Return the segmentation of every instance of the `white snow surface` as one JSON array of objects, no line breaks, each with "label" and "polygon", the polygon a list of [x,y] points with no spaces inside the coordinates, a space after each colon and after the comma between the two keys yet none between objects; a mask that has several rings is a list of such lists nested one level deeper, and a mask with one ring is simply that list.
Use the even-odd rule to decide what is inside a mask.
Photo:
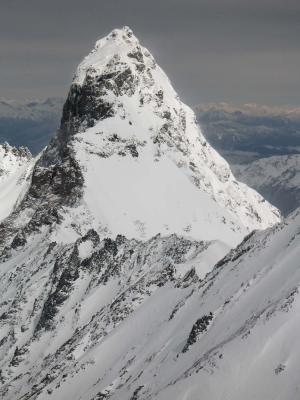
[{"label": "white snow surface", "polygon": [[[75,135],[72,145],[77,159],[84,173],[85,183],[84,200],[87,211],[94,221],[94,228],[100,228],[113,237],[120,233],[130,238],[147,239],[158,233],[166,234],[175,233],[203,240],[220,239],[231,245],[236,245],[251,229],[264,229],[280,220],[279,212],[256,192],[245,185],[236,181],[226,161],[206,142],[197,123],[193,111],[179,99],[168,78],[152,57],[148,50],[142,47],[130,29],[126,28],[114,30],[111,34],[97,42],[92,52],[85,58],[76,71],[73,85],[84,85],[87,79],[95,79],[115,73],[119,75],[129,70],[131,75],[130,85],[117,94],[111,89],[101,98],[113,105],[114,116],[96,122],[92,128],[82,127],[81,132]],[[130,154],[129,146],[133,146],[139,154],[135,157]]]},{"label": "white snow surface", "polygon": [[30,184],[30,177],[34,163],[32,158],[28,150],[23,148],[18,149],[6,144],[0,145],[0,222],[8,216],[12,212],[22,199]]}]

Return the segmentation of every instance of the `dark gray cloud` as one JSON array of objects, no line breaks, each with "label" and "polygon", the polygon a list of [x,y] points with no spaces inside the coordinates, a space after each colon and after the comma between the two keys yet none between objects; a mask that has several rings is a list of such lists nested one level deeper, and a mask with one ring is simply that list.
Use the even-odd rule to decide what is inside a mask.
[{"label": "dark gray cloud", "polygon": [[118,26],[129,25],[140,39],[151,51],[173,81],[176,88],[186,101],[191,104],[208,101],[255,102],[274,104],[299,104],[300,82],[299,76],[300,64],[300,2],[296,0],[210,0],[112,0],[108,1],[100,0],[1,0],[0,13],[0,96],[19,98],[57,96],[65,95],[74,70],[81,58],[88,53],[96,40]]}]

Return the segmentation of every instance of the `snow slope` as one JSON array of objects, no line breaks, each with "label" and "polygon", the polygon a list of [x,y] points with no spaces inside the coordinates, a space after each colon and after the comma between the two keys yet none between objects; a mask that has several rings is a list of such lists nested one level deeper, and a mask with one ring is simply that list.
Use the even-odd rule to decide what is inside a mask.
[{"label": "snow slope", "polygon": [[280,225],[250,235],[215,266],[208,275],[199,277],[196,271],[203,256],[215,244],[207,242],[201,243],[173,236],[163,238],[158,236],[143,243],[119,236],[115,240],[101,239],[94,230],[75,243],[67,245],[48,244],[42,232],[37,235],[30,249],[11,258],[4,257],[1,270],[1,342],[1,397],[6,400],[30,399],[125,400],[140,399],[178,400],[253,399],[296,399],[299,391],[299,362],[300,358],[298,342],[299,319],[300,249],[300,211]]},{"label": "snow slope", "polygon": [[31,153],[25,148],[14,148],[6,143],[1,145],[0,146],[0,218],[0,222],[9,215],[21,200],[29,186],[30,182],[30,175],[32,171],[33,163]]},{"label": "snow slope", "polygon": [[281,210],[284,215],[287,215],[300,206],[300,155],[296,154],[292,155],[275,156],[260,159],[247,165],[233,165],[232,167],[236,176],[242,181],[259,192],[269,201]]}]

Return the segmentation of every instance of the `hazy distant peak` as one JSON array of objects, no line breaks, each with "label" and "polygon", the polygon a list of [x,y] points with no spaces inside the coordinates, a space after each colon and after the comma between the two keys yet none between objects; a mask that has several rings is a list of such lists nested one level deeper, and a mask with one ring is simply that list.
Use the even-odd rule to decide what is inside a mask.
[{"label": "hazy distant peak", "polygon": [[282,106],[272,106],[255,103],[248,103],[237,105],[233,105],[232,103],[224,102],[212,102],[208,103],[200,103],[194,107],[197,112],[205,113],[210,112],[223,112],[232,114],[239,113],[239,112],[247,115],[264,116],[279,116],[293,118],[300,118],[300,107]]}]

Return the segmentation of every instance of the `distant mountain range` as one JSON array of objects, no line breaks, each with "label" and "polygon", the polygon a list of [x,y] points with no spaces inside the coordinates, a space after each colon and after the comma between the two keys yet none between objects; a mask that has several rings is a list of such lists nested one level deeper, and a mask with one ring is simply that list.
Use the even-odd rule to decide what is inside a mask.
[{"label": "distant mountain range", "polygon": [[0,143],[6,141],[15,146],[27,146],[33,154],[37,154],[46,146],[58,127],[63,100],[59,98],[50,98],[45,100],[27,101],[20,102],[12,100],[0,99]]},{"label": "distant mountain range", "polygon": [[300,188],[299,182],[300,169],[299,165],[300,155],[300,108],[276,107],[261,106],[256,104],[249,104],[238,107],[234,107],[226,103],[216,103],[196,106],[196,111],[200,124],[207,139],[229,162],[237,178],[256,190],[279,209],[285,216],[300,206]]},{"label": "distant mountain range", "polygon": [[287,215],[300,205],[300,154],[293,154],[294,155],[271,156],[273,157],[264,158],[254,161],[249,164],[237,165],[232,165],[233,171],[237,179],[243,181],[263,195],[268,200],[273,204],[280,209],[283,214]]},{"label": "distant mountain range", "polygon": [[197,117],[204,134],[209,142],[232,164],[245,164],[258,159],[276,155],[284,155],[300,153],[300,108],[274,107],[263,106],[255,104],[247,104],[242,106],[236,107],[226,103],[213,103],[195,106]]}]

